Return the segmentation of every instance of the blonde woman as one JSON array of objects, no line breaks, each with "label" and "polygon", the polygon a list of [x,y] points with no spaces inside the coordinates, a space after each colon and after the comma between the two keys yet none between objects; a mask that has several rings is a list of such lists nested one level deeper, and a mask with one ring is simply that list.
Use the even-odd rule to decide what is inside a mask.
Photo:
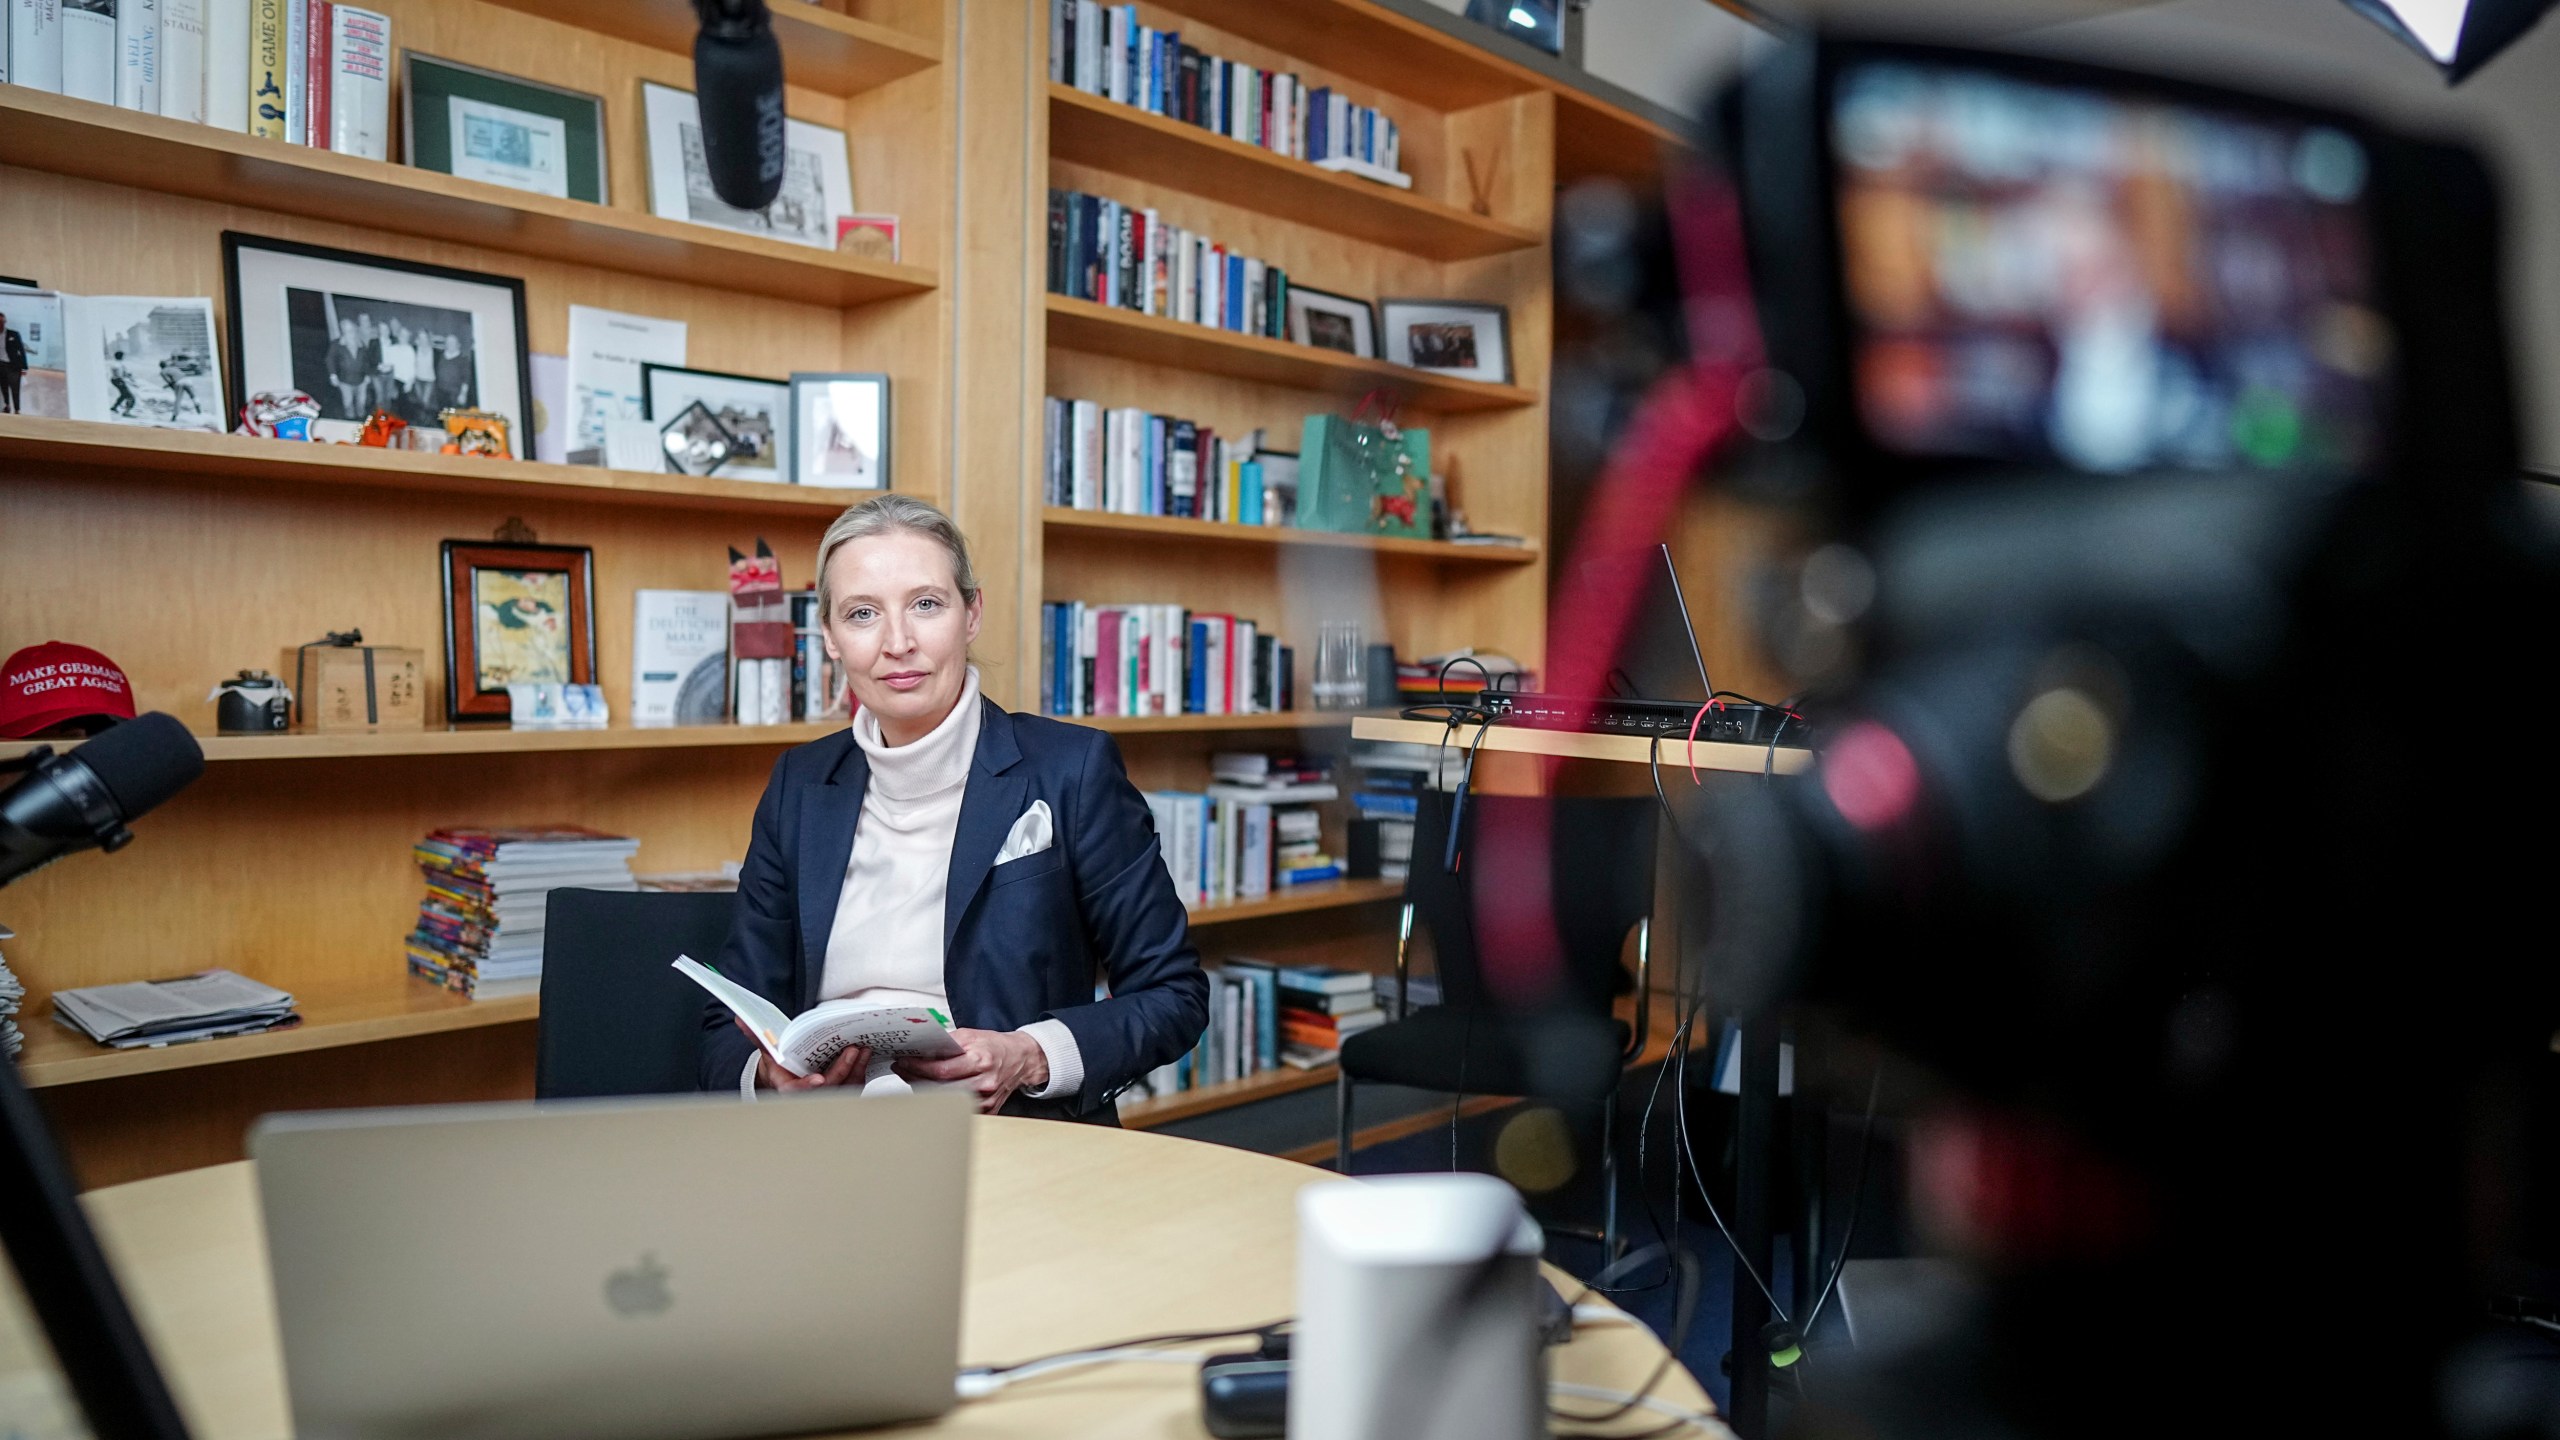
[{"label": "blonde woman", "polygon": [[[781,759],[757,808],[731,936],[718,968],[794,1014],[836,998],[939,1007],[952,1017],[962,1056],[890,1066],[859,1050],[840,1055],[824,1074],[800,1078],[773,1064],[716,1001],[705,1007],[703,1086],[790,1090],[859,1083],[868,1094],[925,1082],[970,1088],[982,1110],[1116,1123],[1115,1092],[1192,1048],[1205,1028],[1207,987],[1147,809],[1104,733],[1005,710],[984,699],[968,654],[983,608],[963,535],[938,509],[906,496],[884,495],[844,512],[822,539],[818,568],[824,640],[860,707],[848,731],[796,748]],[[1109,999],[1093,998],[1097,974],[1108,980]]]}]

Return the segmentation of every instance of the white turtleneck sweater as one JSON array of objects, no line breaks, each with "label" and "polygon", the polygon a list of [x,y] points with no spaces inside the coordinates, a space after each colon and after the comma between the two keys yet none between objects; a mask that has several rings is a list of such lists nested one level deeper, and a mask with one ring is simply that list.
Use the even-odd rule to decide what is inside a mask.
[{"label": "white turtleneck sweater", "polygon": [[[928,734],[905,746],[889,746],[869,711],[857,713],[851,730],[868,763],[869,774],[850,858],[826,948],[818,999],[948,1009],[943,941],[948,876],[961,804],[977,747],[982,713],[977,670],[972,666],[952,712]],[[1053,1018],[1021,1027],[1043,1050],[1049,1069],[1048,1084],[1025,1094],[1044,1099],[1076,1094],[1084,1076],[1073,1032]],[[909,1088],[881,1058],[867,1071],[864,1093],[888,1093]],[[757,1064],[750,1056],[741,1089],[752,1098]]]}]

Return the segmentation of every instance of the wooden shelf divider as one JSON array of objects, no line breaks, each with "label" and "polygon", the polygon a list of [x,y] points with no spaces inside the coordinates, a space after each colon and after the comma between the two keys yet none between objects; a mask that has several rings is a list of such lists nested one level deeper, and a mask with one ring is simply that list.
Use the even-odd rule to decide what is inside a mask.
[{"label": "wooden shelf divider", "polygon": [[289,441],[18,415],[0,416],[0,460],[31,468],[71,467],[108,472],[141,472],[339,488],[537,497],[547,490],[565,498],[612,504],[822,517],[853,503],[853,492],[771,483]]},{"label": "wooden shelf divider", "polygon": [[[786,82],[837,95],[856,94],[935,66],[942,58],[938,42],[800,2],[772,6],[772,29],[784,52]],[[690,55],[700,23],[691,0],[493,0],[498,4],[674,53]]]},{"label": "wooden shelf divider", "polygon": [[844,306],[933,290],[938,277],[923,267],[885,262],[616,208],[525,192],[412,167],[273,141],[17,86],[0,87],[0,163],[229,205],[333,221],[640,275],[790,300]]},{"label": "wooden shelf divider", "polygon": [[1135,1102],[1119,1110],[1121,1124],[1132,1129],[1146,1129],[1243,1104],[1336,1083],[1337,1067],[1329,1062],[1304,1070],[1283,1066],[1238,1079]]},{"label": "wooden shelf divider", "polygon": [[1537,246],[1545,239],[1539,232],[1488,218],[1409,191],[1330,171],[1202,128],[1054,82],[1048,87],[1053,156],[1290,220],[1319,215],[1326,230],[1441,261],[1479,258]]},{"label": "wooden shelf divider", "polygon": [[539,1006],[535,994],[477,1001],[430,985],[400,972],[397,948],[386,941],[381,981],[334,990],[295,993],[301,1023],[289,1028],[153,1048],[119,1050],[96,1044],[47,1016],[20,1016],[27,1042],[18,1062],[20,1077],[30,1087],[73,1084],[510,1023],[535,1019]]},{"label": "wooden shelf divider", "polygon": [[1394,901],[1402,897],[1405,883],[1400,880],[1362,879],[1319,883],[1292,890],[1278,891],[1264,897],[1198,908],[1190,912],[1189,923],[1193,928],[1268,918],[1284,915]]},{"label": "wooden shelf divider", "polygon": [[1043,511],[1043,523],[1052,530],[1144,539],[1178,539],[1203,543],[1274,547],[1300,546],[1365,550],[1378,554],[1464,564],[1511,565],[1534,563],[1540,556],[1537,547],[1529,545],[1466,545],[1449,542],[1269,526],[1256,526],[1167,516],[1133,515],[1051,506]]},{"label": "wooden shelf divider", "polygon": [[1130,311],[1053,293],[1046,296],[1048,341],[1064,348],[1289,387],[1354,395],[1381,387],[1401,392],[1417,407],[1446,414],[1520,408],[1537,404],[1538,393],[1524,387],[1453,378],[1377,360]]}]

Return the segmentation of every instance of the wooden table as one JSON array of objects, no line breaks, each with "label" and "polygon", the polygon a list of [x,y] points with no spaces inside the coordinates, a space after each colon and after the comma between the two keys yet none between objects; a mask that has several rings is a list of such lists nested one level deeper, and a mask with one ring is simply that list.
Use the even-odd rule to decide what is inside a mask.
[{"label": "wooden table", "polygon": [[[1479,738],[1474,723],[1461,724],[1453,730],[1443,722],[1363,715],[1352,720],[1353,739],[1446,745],[1449,750],[1528,754],[1558,758],[1648,764],[1658,752],[1653,741],[1629,735],[1493,725]],[[1666,775],[1695,765],[1698,769],[1755,774],[1795,774],[1811,769],[1812,753],[1799,745],[1764,746],[1672,738],[1659,742],[1658,759]]]},{"label": "wooden table", "polygon": [[[1139,1335],[1276,1320],[1294,1309],[1295,1192],[1329,1173],[1264,1155],[1149,1133],[1012,1118],[978,1118],[975,1133],[961,1351],[964,1364],[1003,1363]],[[243,1161],[96,1190],[83,1199],[198,1440],[286,1436],[290,1427],[252,1167]],[[1035,1378],[954,1411],[935,1424],[880,1431],[994,1437],[1201,1437],[1196,1366],[1130,1363]],[[1622,1389],[1640,1384],[1664,1352],[1650,1333],[1633,1325],[1597,1325],[1553,1355],[1554,1378]],[[0,1386],[29,1349],[22,1316],[0,1305]],[[1704,1411],[1710,1404],[1689,1373],[1674,1364],[1654,1392],[1667,1402]],[[1664,1417],[1637,1411],[1621,1428],[1631,1432],[1657,1427]]]}]

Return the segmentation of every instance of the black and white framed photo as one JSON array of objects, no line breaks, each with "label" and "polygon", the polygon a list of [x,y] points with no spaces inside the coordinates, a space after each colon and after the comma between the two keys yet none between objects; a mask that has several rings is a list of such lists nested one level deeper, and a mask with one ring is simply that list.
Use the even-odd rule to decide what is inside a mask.
[{"label": "black and white framed photo", "polygon": [[785,168],[779,195],[761,211],[743,211],[725,204],[713,191],[704,153],[698,103],[693,92],[643,82],[652,212],[658,216],[762,235],[829,250],[837,248],[836,220],[854,212],[846,137],[842,131],[794,119],[785,119]]},{"label": "black and white framed photo", "polygon": [[641,375],[644,416],[663,427],[698,403],[729,440],[727,455],[708,471],[683,467],[699,463],[709,455],[708,447],[692,448],[684,458],[670,453],[668,464],[684,473],[713,473],[725,479],[780,482],[789,478],[790,387],[787,381],[744,376],[654,363],[642,363]]},{"label": "black and white framed photo", "polygon": [[1364,358],[1377,357],[1372,309],[1367,302],[1293,284],[1286,291],[1286,338],[1296,343]]},{"label": "black and white framed photo", "polygon": [[405,161],[413,167],[557,197],[608,204],[602,98],[406,50],[402,52]]},{"label": "black and white framed photo", "polygon": [[887,375],[874,373],[794,373],[790,379],[792,480],[799,485],[874,490],[890,490],[890,389]]},{"label": "black and white framed photo", "polygon": [[505,418],[515,459],[533,431],[523,280],[224,231],[233,414],[257,392],[299,390],[318,401],[321,420],[361,423],[381,409],[414,426],[439,429],[441,412],[457,408],[485,410]]},{"label": "black and white framed photo", "polygon": [[1452,377],[1508,384],[1513,379],[1507,341],[1507,310],[1503,306],[1473,302],[1383,298],[1380,303],[1385,334],[1384,358],[1394,363]]},{"label": "black and white framed photo", "polygon": [[73,420],[224,432],[222,379],[216,364],[214,311],[209,298],[64,296],[59,298],[67,364],[67,414]]}]

